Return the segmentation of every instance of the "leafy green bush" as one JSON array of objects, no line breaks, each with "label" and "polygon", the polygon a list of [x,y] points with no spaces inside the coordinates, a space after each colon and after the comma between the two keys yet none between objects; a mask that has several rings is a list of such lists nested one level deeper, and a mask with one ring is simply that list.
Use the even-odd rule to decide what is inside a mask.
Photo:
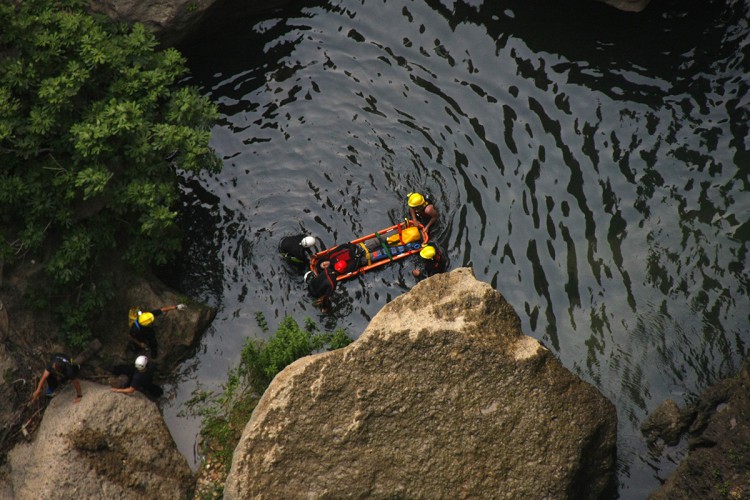
[{"label": "leafy green bush", "polygon": [[[217,394],[198,389],[186,404],[189,412],[202,417],[201,435],[203,442],[202,449],[212,463],[212,468],[221,467],[225,476],[229,469],[233,451],[259,399],[270,383],[274,376],[295,360],[317,351],[338,349],[349,344],[353,341],[342,328],[332,332],[320,332],[317,325],[310,319],[306,320],[304,329],[292,318],[287,316],[280,323],[274,335],[266,342],[254,339],[247,340],[242,352],[239,366],[230,371],[221,393]],[[264,316],[260,313],[255,317],[261,327],[267,327]]]},{"label": "leafy green bush", "polygon": [[[185,60],[175,49],[156,51],[157,40],[141,25],[114,24],[106,18],[93,16],[86,11],[86,0],[37,0],[30,2],[0,2],[0,208],[0,258],[10,262],[30,253],[43,261],[50,283],[50,302],[65,312],[94,306],[103,263],[110,261],[112,253],[122,257],[136,271],[150,264],[163,264],[179,249],[181,236],[176,225],[177,171],[219,170],[220,162],[209,146],[210,128],[218,116],[216,106],[194,88],[177,85],[186,74]],[[76,332],[66,331],[68,341],[83,342],[88,336],[78,323]]]}]

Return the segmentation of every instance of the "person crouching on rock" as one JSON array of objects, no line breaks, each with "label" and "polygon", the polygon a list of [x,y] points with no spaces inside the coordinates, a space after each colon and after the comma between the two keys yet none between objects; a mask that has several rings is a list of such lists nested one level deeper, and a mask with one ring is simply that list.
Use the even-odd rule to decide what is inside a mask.
[{"label": "person crouching on rock", "polygon": [[157,385],[153,383],[153,378],[155,370],[154,364],[150,362],[147,356],[142,355],[137,357],[134,364],[118,365],[113,368],[112,373],[124,380],[115,383],[121,387],[112,387],[110,390],[118,393],[131,394],[137,390],[147,396],[149,399],[156,400],[163,394],[163,390]]},{"label": "person crouching on rock", "polygon": [[313,276],[312,271],[306,273],[305,278],[310,296],[316,299],[315,304],[320,307],[322,313],[327,313],[330,309],[330,299],[336,288],[337,282],[336,277],[337,273],[331,266],[331,261],[325,261],[320,264],[318,274]]},{"label": "person crouching on rock", "polygon": [[158,344],[155,333],[153,329],[153,324],[156,317],[171,310],[184,310],[188,307],[184,304],[179,304],[174,306],[167,306],[157,309],[149,311],[136,311],[134,320],[131,325],[129,331],[130,338],[136,349],[140,348],[145,349],[149,349],[151,359],[158,357]]},{"label": "person crouching on rock", "polygon": [[82,395],[81,385],[78,379],[78,374],[80,370],[80,365],[74,363],[71,357],[61,353],[57,353],[52,356],[44,372],[32,397],[31,401],[35,400],[39,397],[46,381],[47,387],[45,392],[45,396],[52,397],[55,395],[58,388],[64,383],[71,380],[76,392],[76,397],[72,403],[76,403],[80,402]]}]

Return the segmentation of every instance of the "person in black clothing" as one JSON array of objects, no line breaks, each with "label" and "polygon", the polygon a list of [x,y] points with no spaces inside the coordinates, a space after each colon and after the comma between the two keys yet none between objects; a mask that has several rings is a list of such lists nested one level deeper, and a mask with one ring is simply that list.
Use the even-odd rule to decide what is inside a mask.
[{"label": "person in black clothing", "polygon": [[163,390],[157,385],[153,383],[153,379],[155,368],[153,364],[146,356],[142,355],[137,357],[133,365],[116,365],[112,371],[114,374],[119,376],[123,375],[127,376],[127,382],[124,387],[112,387],[110,391],[120,393],[131,394],[137,390],[153,400],[157,399],[163,394]]},{"label": "person in black clothing", "polygon": [[309,265],[310,259],[312,252],[311,248],[315,246],[316,242],[314,237],[303,234],[281,238],[279,246],[279,251],[283,258],[294,264],[301,265]]},{"label": "person in black clothing", "polygon": [[336,288],[337,282],[336,277],[337,273],[332,267],[330,261],[323,261],[320,265],[318,274],[313,276],[311,271],[307,273],[305,278],[308,285],[308,290],[311,296],[316,299],[315,304],[319,306],[322,312],[327,313],[330,308],[330,299]]},{"label": "person in black clothing", "polygon": [[167,306],[157,309],[149,311],[136,311],[134,320],[131,325],[129,331],[130,338],[135,347],[135,350],[148,348],[152,359],[158,357],[158,343],[153,328],[153,324],[156,317],[171,310],[184,310],[188,307],[184,304],[179,304],[172,306]]},{"label": "person in black clothing", "polygon": [[39,396],[45,383],[47,384],[47,389],[44,394],[50,397],[54,396],[58,387],[69,380],[71,380],[76,391],[76,397],[73,403],[78,403],[82,397],[82,392],[80,383],[78,379],[78,374],[80,370],[80,365],[74,363],[71,357],[61,353],[56,353],[51,358],[44,372],[32,397],[32,401],[36,400]]},{"label": "person in black clothing", "polygon": [[420,252],[420,256],[423,261],[422,269],[416,269],[412,271],[413,276],[419,280],[432,276],[432,275],[444,272],[447,268],[447,260],[441,251],[440,251],[433,245],[425,245]]}]

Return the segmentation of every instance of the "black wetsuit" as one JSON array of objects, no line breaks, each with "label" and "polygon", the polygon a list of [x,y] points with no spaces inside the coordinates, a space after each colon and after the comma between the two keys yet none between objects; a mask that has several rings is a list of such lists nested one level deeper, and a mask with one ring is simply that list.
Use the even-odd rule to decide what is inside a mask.
[{"label": "black wetsuit", "polygon": [[286,259],[295,264],[308,265],[312,253],[310,249],[302,246],[301,241],[308,235],[302,234],[300,235],[284,237],[280,242],[279,249],[280,254]]},{"label": "black wetsuit", "polygon": [[49,374],[47,380],[49,392],[54,392],[61,384],[70,380],[76,379],[80,370],[80,365],[73,363],[70,357],[61,353],[57,353],[52,356],[46,368]]},{"label": "black wetsuit", "polygon": [[431,259],[422,259],[423,263],[420,275],[420,279],[432,276],[444,272],[447,268],[448,263],[447,259],[439,249],[433,245],[435,249],[435,256]]},{"label": "black wetsuit", "polygon": [[[140,325],[136,319],[130,328],[129,333],[130,337],[135,341],[139,343],[146,343],[149,347],[150,352],[149,357],[154,358],[158,357],[158,345],[154,330],[153,329],[153,322],[151,325],[147,326]],[[149,311],[155,318],[162,314],[162,312],[159,308],[155,310]]]},{"label": "black wetsuit", "polygon": [[337,282],[336,279],[336,273],[328,267],[326,268],[320,268],[318,274],[310,279],[308,282],[308,289],[311,296],[316,299],[316,304],[324,308],[328,307],[330,299],[335,290]]},{"label": "black wetsuit", "polygon": [[143,372],[136,369],[133,364],[115,366],[112,372],[116,375],[127,375],[128,379],[127,387],[132,387],[145,395],[151,399],[158,399],[163,393],[163,389],[157,385],[153,383],[155,368],[154,363],[150,361]]}]

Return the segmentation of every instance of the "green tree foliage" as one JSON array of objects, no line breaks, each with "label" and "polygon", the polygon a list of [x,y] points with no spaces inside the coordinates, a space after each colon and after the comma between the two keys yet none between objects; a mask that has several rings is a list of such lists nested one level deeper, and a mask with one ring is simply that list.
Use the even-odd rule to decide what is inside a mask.
[{"label": "green tree foliage", "polygon": [[[226,383],[218,394],[198,389],[186,404],[190,413],[203,417],[201,432],[203,443],[203,451],[215,466],[220,465],[225,476],[229,469],[233,451],[260,397],[277,374],[295,360],[319,351],[338,349],[349,344],[353,341],[342,328],[332,332],[320,332],[318,326],[309,317],[302,329],[293,318],[287,316],[282,321],[275,332],[267,342],[248,338],[242,352],[239,366],[229,371]],[[257,314],[256,319],[265,332],[266,321],[262,314]]]},{"label": "green tree foliage", "polygon": [[316,324],[308,318],[304,329],[300,328],[294,319],[288,316],[283,319],[276,332],[267,342],[249,340],[243,349],[240,366],[250,385],[262,393],[277,373],[297,359],[310,354],[327,346],[332,349],[343,347],[349,344],[351,340],[341,328],[334,332],[320,333]]},{"label": "green tree foliage", "polygon": [[137,270],[149,264],[164,264],[180,246],[180,234],[176,226],[177,168],[187,171],[218,170],[220,162],[209,146],[210,128],[218,116],[215,105],[192,88],[178,85],[187,72],[184,59],[175,49],[156,50],[156,39],[141,25],[115,24],[105,18],[93,16],[86,11],[87,2],[79,0],[35,0],[31,2],[0,2],[0,197],[0,258],[10,262],[19,255],[44,251],[45,267],[56,295],[69,299],[59,305],[67,310],[93,304],[90,296],[100,265],[116,253]]}]

